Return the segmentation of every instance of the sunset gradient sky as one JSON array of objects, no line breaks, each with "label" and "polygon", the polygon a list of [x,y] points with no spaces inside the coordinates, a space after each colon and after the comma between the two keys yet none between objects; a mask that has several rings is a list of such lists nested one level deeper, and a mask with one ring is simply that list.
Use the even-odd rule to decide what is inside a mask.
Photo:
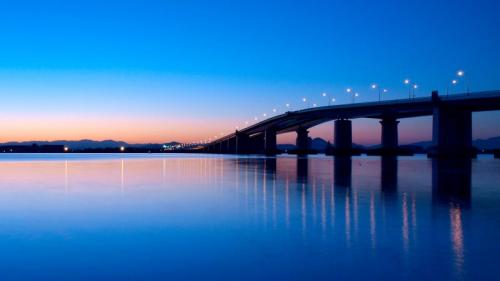
[{"label": "sunset gradient sky", "polygon": [[[271,114],[273,108],[283,113],[287,102],[295,109],[303,108],[302,97],[320,105],[328,103],[320,94],[327,91],[339,104],[352,102],[344,89],[351,87],[360,93],[359,102],[377,100],[377,94],[368,87],[373,82],[389,89],[386,99],[404,98],[408,95],[402,81],[408,77],[420,85],[416,96],[425,96],[435,89],[444,94],[458,69],[463,69],[473,91],[500,89],[500,2],[483,0],[469,1],[360,1],[110,1],[21,1],[0,4],[0,141],[40,140],[115,139],[134,143],[178,141],[197,141],[232,131],[264,113]],[[430,117],[402,120],[400,128],[401,143],[431,139]],[[500,135],[500,112],[474,114],[474,137],[486,138]],[[354,141],[363,144],[378,143],[380,138],[379,126],[376,120],[354,120]],[[332,124],[328,123],[312,129],[312,135],[332,140]],[[451,90],[451,94],[466,90],[466,82],[464,78]],[[289,142],[296,137],[292,134],[279,137],[280,142]]]}]

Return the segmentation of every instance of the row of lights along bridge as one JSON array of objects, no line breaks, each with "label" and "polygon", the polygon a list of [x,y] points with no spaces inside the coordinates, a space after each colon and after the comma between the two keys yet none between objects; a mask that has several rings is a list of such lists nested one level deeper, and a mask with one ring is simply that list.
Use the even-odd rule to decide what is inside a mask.
[{"label": "row of lights along bridge", "polygon": [[[409,79],[404,79],[403,83],[408,90],[408,98],[411,99],[416,98],[416,92],[420,85]],[[466,78],[464,70],[458,70],[456,73],[456,77],[451,80],[447,87],[446,95],[448,95],[451,91],[450,87],[454,87],[459,83],[459,79]],[[389,91],[387,88],[382,88],[378,83],[374,83],[369,86],[372,91],[377,91],[378,95],[378,101],[381,101],[382,99]],[[355,103],[360,94],[352,88],[346,88],[345,92],[350,95],[352,99],[352,103]],[[324,92],[320,94],[327,101],[327,105],[330,106],[336,102],[336,98],[331,96],[329,93]],[[310,104],[310,101],[306,96],[301,99],[304,108],[302,109],[318,107],[317,103]],[[204,144],[209,143],[212,141],[225,135],[221,132],[219,135],[215,135],[204,140],[202,140],[197,144]],[[256,123],[267,118],[268,114],[263,112],[261,120],[258,115],[253,117],[253,123]],[[290,103],[285,103],[285,112],[290,111],[292,107]],[[272,115],[276,115],[278,112],[278,108],[272,108]],[[245,127],[252,123],[248,121],[244,122]],[[467,95],[469,92],[469,84],[467,80],[467,91]],[[240,129],[240,126],[235,126],[236,131]],[[189,143],[188,145],[194,145],[198,143]]]}]

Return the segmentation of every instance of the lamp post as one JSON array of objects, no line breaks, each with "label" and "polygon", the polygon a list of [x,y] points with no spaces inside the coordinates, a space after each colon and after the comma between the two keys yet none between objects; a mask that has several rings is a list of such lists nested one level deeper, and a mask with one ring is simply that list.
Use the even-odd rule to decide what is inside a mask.
[{"label": "lamp post", "polygon": [[376,88],[378,91],[378,100],[381,101],[381,91],[380,87],[376,84],[372,84],[371,87],[371,89],[375,90]]},{"label": "lamp post", "polygon": [[415,98],[416,97],[415,92],[418,88],[419,86],[417,84],[413,84],[412,88],[413,90],[412,97]]},{"label": "lamp post", "polygon": [[330,100],[331,102],[330,95],[329,94],[324,92],[323,94],[322,92],[322,96],[325,97],[327,97],[328,101],[328,106],[330,106],[331,105]]},{"label": "lamp post", "polygon": [[469,95],[470,93],[470,82],[468,76],[466,78],[465,76],[465,72],[462,70],[458,70],[457,72],[457,76],[460,78],[465,77],[465,78],[466,80],[466,94]]},{"label": "lamp post", "polygon": [[411,83],[410,79],[405,79],[404,82],[404,84],[408,86],[408,89],[409,99],[411,99],[411,86],[410,81]]},{"label": "lamp post", "polygon": [[356,92],[356,93],[353,94],[353,103],[355,103],[355,97],[356,99],[359,95],[360,94]]},{"label": "lamp post", "polygon": [[[452,80],[451,81],[451,87],[453,87],[458,84],[458,80],[454,79]],[[447,89],[447,95],[449,95],[450,90],[450,86],[448,86]]]},{"label": "lamp post", "polygon": [[304,101],[305,107],[306,108],[310,107],[308,105],[307,98],[303,97],[302,100],[303,103]]}]

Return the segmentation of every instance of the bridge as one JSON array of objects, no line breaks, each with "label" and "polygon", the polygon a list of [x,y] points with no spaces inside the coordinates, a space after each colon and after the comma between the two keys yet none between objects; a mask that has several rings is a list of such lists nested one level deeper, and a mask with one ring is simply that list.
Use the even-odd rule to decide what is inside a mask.
[{"label": "bridge", "polygon": [[334,121],[334,153],[338,155],[349,155],[354,153],[352,142],[352,119],[361,118],[371,118],[380,120],[381,128],[381,150],[390,153],[398,153],[398,127],[399,119],[423,116],[433,116],[432,126],[433,146],[428,156],[435,157],[475,157],[475,150],[472,145],[472,112],[500,110],[500,90],[441,96],[435,91],[428,97],[372,102],[317,107],[294,111],[289,111],[283,114],[272,117],[215,140],[205,145],[203,151],[209,153],[246,154],[260,154],[273,155],[277,153],[277,134],[292,132],[297,132],[296,145],[298,152],[307,153],[309,142],[309,129],[325,122]]}]

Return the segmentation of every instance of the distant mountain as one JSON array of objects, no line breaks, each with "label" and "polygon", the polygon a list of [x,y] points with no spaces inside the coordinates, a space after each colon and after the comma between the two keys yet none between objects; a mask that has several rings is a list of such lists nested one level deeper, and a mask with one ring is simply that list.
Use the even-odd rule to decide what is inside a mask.
[{"label": "distant mountain", "polygon": [[474,146],[479,149],[500,149],[500,136],[496,137],[495,137],[487,139],[476,139],[473,143]]},{"label": "distant mountain", "polygon": [[[324,152],[328,145],[328,141],[318,137],[319,138],[310,139],[312,138],[309,139],[310,147],[311,149],[316,150],[320,152]],[[293,144],[279,144],[277,145],[278,149],[285,151],[293,150],[297,147]],[[365,148],[362,146],[357,144],[353,144],[353,147],[360,148]]]},{"label": "distant mountain", "polygon": [[[153,149],[163,147],[164,143],[161,144],[152,143],[142,144],[132,144],[125,142],[121,141],[109,140],[97,141],[85,139],[84,140],[70,141],[65,140],[47,141],[34,141],[12,142],[0,143],[0,146],[8,146],[21,145],[30,146],[34,144],[41,145],[65,145],[73,150],[88,149],[111,148],[117,148],[123,146],[127,147],[144,148],[149,148]],[[173,145],[180,144],[177,142],[172,142],[168,143],[165,143],[167,145]]]},{"label": "distant mountain", "polygon": [[[485,150],[500,149],[500,136],[486,139],[477,139],[473,141],[473,146],[481,150]],[[409,144],[402,146],[409,148],[413,151],[418,152],[423,152],[432,146],[432,141],[422,141],[418,142]],[[315,138],[310,140],[311,148],[318,151],[323,152],[325,149],[328,143],[327,141],[321,138]],[[291,144],[279,144],[278,148],[282,150],[290,150],[295,149],[295,145]],[[365,148],[370,149],[375,149],[380,147],[380,144],[375,145],[366,147],[361,145],[353,144],[353,146],[361,149]]]}]

